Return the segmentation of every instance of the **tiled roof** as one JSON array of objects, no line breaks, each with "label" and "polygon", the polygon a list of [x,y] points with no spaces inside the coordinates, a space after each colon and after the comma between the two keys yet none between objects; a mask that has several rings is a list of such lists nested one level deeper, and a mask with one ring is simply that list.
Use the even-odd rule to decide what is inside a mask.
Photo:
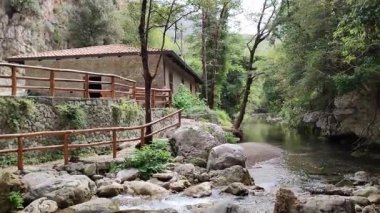
[{"label": "tiled roof", "polygon": [[[111,45],[92,46],[88,47],[68,49],[48,51],[44,52],[40,52],[27,54],[14,56],[7,58],[8,61],[22,60],[33,59],[38,59],[61,58],[73,57],[94,56],[101,56],[122,54],[136,54],[140,53],[140,48],[122,44],[109,44]],[[156,48],[149,48],[148,51],[151,52],[159,52],[160,50]]]}]

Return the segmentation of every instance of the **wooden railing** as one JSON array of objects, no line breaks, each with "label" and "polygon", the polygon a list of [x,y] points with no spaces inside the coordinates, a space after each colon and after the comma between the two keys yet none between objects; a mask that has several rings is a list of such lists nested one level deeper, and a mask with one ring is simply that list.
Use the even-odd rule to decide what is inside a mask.
[{"label": "wooden railing", "polygon": [[[0,75],[0,79],[4,79],[9,80],[10,84],[4,85],[0,84],[0,88],[9,88],[12,96],[17,96],[17,91],[26,90],[47,96],[71,96],[88,98],[95,97],[109,98],[126,97],[140,101],[144,100],[145,94],[145,89],[140,87],[136,88],[136,81],[112,74],[99,73],[69,69],[47,68],[49,67],[34,66],[6,63],[0,63],[0,67],[6,67],[10,68],[10,75]],[[152,96],[151,100],[154,108],[158,104],[162,104],[167,107],[171,102],[171,93],[170,89],[162,89],[152,88],[151,92]],[[25,75],[17,75],[17,69],[25,69]],[[39,71],[33,73],[31,73],[35,70]],[[18,83],[19,81],[23,81],[23,83]],[[93,80],[94,77],[98,80]]]},{"label": "wooden railing", "polygon": [[[0,140],[12,140],[12,139],[17,141],[17,149],[8,149],[0,150],[0,154],[12,153],[17,152],[17,165],[19,170],[23,170],[24,166],[24,152],[31,151],[43,151],[53,149],[62,149],[64,157],[64,163],[66,164],[69,162],[70,150],[71,149],[86,147],[93,147],[98,146],[111,145],[112,147],[113,158],[117,158],[117,149],[119,143],[135,141],[139,140],[141,145],[144,145],[145,138],[151,136],[155,135],[163,131],[173,127],[181,127],[181,113],[182,109],[177,111],[159,119],[150,123],[138,126],[128,127],[120,127],[98,128],[91,129],[73,130],[52,131],[36,132],[27,133],[11,134],[6,134],[0,135]],[[87,144],[71,144],[69,140],[70,136],[75,135],[81,135],[89,133],[103,133],[106,132],[111,133],[111,141],[89,143]],[[25,147],[23,142],[25,138],[46,137],[50,136],[60,136],[63,138],[62,144],[58,145],[54,145],[31,147]],[[151,126],[171,117],[175,116],[177,114],[178,119],[176,123],[169,125],[154,131],[150,135],[145,135],[146,127]],[[134,130],[140,130],[140,136],[135,138],[125,139],[117,139],[118,132],[125,131],[131,131]]]}]

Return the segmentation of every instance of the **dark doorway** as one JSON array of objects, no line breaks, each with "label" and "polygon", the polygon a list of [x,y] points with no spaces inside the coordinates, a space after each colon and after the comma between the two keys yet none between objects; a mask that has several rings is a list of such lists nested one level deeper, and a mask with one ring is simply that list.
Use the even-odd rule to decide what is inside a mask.
[{"label": "dark doorway", "polygon": [[[99,92],[92,91],[90,92],[89,93],[90,98],[100,98],[102,96],[100,91],[102,88],[102,84],[100,83],[102,79],[102,77],[100,76],[92,75],[94,76],[89,76],[89,82],[90,80],[89,86],[89,90],[99,90]],[[98,81],[99,83],[95,82],[93,81]]]},{"label": "dark doorway", "polygon": [[169,86],[171,91],[173,91],[173,74],[171,70],[169,72]]}]

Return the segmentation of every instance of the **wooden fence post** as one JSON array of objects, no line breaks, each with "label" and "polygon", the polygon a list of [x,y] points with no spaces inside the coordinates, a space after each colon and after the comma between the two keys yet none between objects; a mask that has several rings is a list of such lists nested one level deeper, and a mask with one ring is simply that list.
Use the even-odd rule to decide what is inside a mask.
[{"label": "wooden fence post", "polygon": [[112,146],[113,154],[113,158],[116,158],[117,156],[117,137],[116,130],[112,130]]},{"label": "wooden fence post", "polygon": [[18,149],[17,154],[18,152],[18,170],[23,170],[24,167],[22,166],[24,165],[23,160],[23,139],[22,137],[18,137],[17,139]]},{"label": "wooden fence post", "polygon": [[50,70],[50,82],[49,95],[53,97],[54,95],[55,97],[55,78],[54,80],[55,76],[55,72],[54,70]]},{"label": "wooden fence post", "polygon": [[115,76],[111,76],[111,96],[114,100],[116,94],[115,90],[116,90],[115,80]]},{"label": "wooden fence post", "polygon": [[12,66],[11,69],[12,69],[11,73],[12,71],[11,76],[11,89],[12,87],[11,92],[12,96],[16,96],[17,94],[17,74],[16,67]]},{"label": "wooden fence post", "polygon": [[151,108],[155,108],[155,90],[153,89],[151,89]]},{"label": "wooden fence post", "polygon": [[178,114],[178,129],[181,125],[181,116],[182,112],[181,114],[182,111],[179,111]]},{"label": "wooden fence post", "polygon": [[64,164],[67,165],[69,161],[69,146],[68,148],[69,143],[68,138],[69,134],[68,133],[64,133],[64,142],[63,146],[64,158]]},{"label": "wooden fence post", "polygon": [[85,98],[89,98],[89,75],[87,74],[85,74],[84,81],[85,79],[84,86],[84,96]]},{"label": "wooden fence post", "polygon": [[145,142],[145,127],[141,127],[141,133],[140,144],[142,148]]},{"label": "wooden fence post", "polygon": [[132,93],[133,99],[136,99],[136,82],[134,82],[133,85],[133,89]]}]

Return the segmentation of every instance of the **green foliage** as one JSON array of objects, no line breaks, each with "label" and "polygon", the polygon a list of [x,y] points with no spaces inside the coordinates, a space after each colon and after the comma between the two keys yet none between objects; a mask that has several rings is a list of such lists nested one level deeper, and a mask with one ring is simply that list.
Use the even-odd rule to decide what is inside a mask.
[{"label": "green foliage", "polygon": [[70,104],[62,104],[64,105],[60,105],[56,106],[57,110],[59,114],[63,124],[66,128],[73,129],[79,129],[84,128],[87,124],[87,117],[85,112],[81,106],[80,105]]},{"label": "green foliage", "polygon": [[9,201],[11,205],[11,209],[15,211],[18,210],[23,209],[23,205],[24,201],[22,195],[19,191],[13,191],[9,193],[8,198]]},{"label": "green foliage", "polygon": [[225,111],[218,109],[213,111],[215,112],[215,113],[217,117],[218,121],[219,124],[225,127],[230,127],[232,123],[231,119],[228,114]]},{"label": "green foliage", "polygon": [[[39,164],[63,159],[63,152],[59,150],[53,150],[55,151],[45,152],[40,152],[36,151],[30,152],[26,152],[24,155],[24,163],[26,164],[35,165]],[[4,168],[17,165],[17,156],[14,154],[5,154],[0,156],[0,168]]]},{"label": "green foliage", "polygon": [[36,15],[36,16],[40,14],[40,8],[38,0],[11,0],[10,4],[12,8],[18,12],[30,15]]},{"label": "green foliage", "polygon": [[227,142],[227,143],[234,144],[235,144],[240,141],[240,139],[234,136],[233,133],[229,132],[225,132],[224,135]]},{"label": "green foliage", "polygon": [[35,103],[32,100],[23,98],[17,99],[19,98],[0,98],[0,111],[2,112],[0,116],[5,121],[5,125],[10,128],[11,132],[19,132],[21,128],[35,111],[36,109]]},{"label": "green foliage", "polygon": [[176,93],[174,94],[173,99],[173,103],[176,108],[187,110],[192,108],[195,107],[204,107],[206,106],[204,102],[197,96],[191,93],[191,92],[186,86],[182,85],[180,85]]},{"label": "green foliage", "polygon": [[155,173],[162,171],[166,168],[166,164],[172,159],[171,152],[169,151],[168,144],[167,140],[162,139],[160,140],[153,140],[152,144],[147,145],[142,148],[138,150],[131,156],[126,159],[124,167],[133,167],[139,169],[140,173],[142,179],[148,179]]},{"label": "green foliage", "polygon": [[115,105],[112,105],[112,116],[115,124],[119,125],[125,123],[130,125],[133,120],[137,120],[135,119],[143,116],[143,111],[141,107],[135,102],[122,100],[119,104]]},{"label": "green foliage", "polygon": [[114,43],[118,42],[121,39],[123,32],[114,14],[115,8],[113,1],[105,0],[81,0],[80,5],[76,11],[72,12],[69,22],[69,29],[70,33],[69,38],[72,43],[75,47],[81,47]]}]

